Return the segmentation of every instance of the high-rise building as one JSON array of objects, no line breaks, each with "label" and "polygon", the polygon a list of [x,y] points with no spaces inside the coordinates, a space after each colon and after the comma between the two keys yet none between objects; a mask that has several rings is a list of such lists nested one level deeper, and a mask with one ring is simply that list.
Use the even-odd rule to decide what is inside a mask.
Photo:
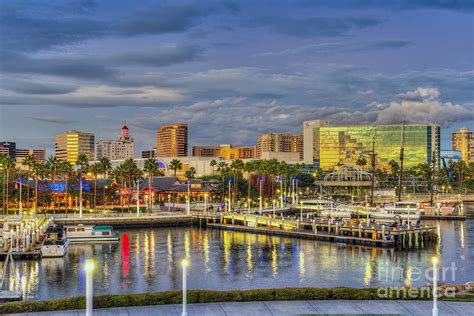
[{"label": "high-rise building", "polygon": [[0,153],[7,154],[12,158],[15,159],[16,155],[16,143],[14,142],[4,141],[0,143]]},{"label": "high-rise building", "polygon": [[257,150],[257,158],[260,158],[264,152],[294,152],[299,153],[301,159],[303,159],[303,134],[273,133],[268,134],[262,134],[258,135]]},{"label": "high-rise building", "polygon": [[318,166],[324,170],[334,169],[343,164],[355,164],[359,158],[364,158],[370,165],[370,155],[374,143],[377,168],[389,170],[389,162],[393,160],[400,164],[400,148],[404,147],[404,157],[403,164],[406,169],[414,167],[421,163],[432,164],[433,153],[438,166],[439,165],[440,149],[440,126],[433,124],[413,124],[371,125],[352,126],[342,125],[331,126],[327,121],[305,121],[304,126],[304,163]]},{"label": "high-rise building", "polygon": [[181,123],[175,123],[173,124],[162,125],[157,131],[156,136],[156,149],[158,157],[180,157],[188,155],[188,128],[187,124]]},{"label": "high-rise building", "polygon": [[75,164],[80,154],[85,154],[89,160],[94,160],[94,135],[90,133],[85,133],[74,130],[69,130],[64,133],[56,135],[55,140],[55,153],[58,159],[63,160],[69,161],[70,163]]},{"label": "high-rise building", "polygon": [[45,161],[46,151],[44,148],[32,148],[30,149],[16,149],[16,161],[18,162],[22,162],[26,156],[31,156],[35,158],[35,160],[44,162]]},{"label": "high-rise building", "polygon": [[251,159],[256,158],[256,146],[235,146],[228,144],[222,144],[218,146],[193,146],[193,156],[209,157],[213,157],[220,158],[228,160],[233,159]]},{"label": "high-rise building", "polygon": [[154,158],[156,157],[156,151],[154,150],[145,150],[147,151],[142,151],[141,156],[141,158],[145,159]]},{"label": "high-rise building", "polygon": [[461,157],[463,161],[470,162],[474,162],[474,132],[466,128],[461,128],[456,132],[452,133],[452,149],[461,151]]},{"label": "high-rise building", "polygon": [[129,128],[125,125],[121,128],[121,133],[118,140],[102,140],[97,143],[96,151],[96,155],[95,159],[100,160],[101,158],[106,157],[111,160],[122,160],[130,158],[134,158],[135,152],[135,147],[134,140],[129,134]]}]

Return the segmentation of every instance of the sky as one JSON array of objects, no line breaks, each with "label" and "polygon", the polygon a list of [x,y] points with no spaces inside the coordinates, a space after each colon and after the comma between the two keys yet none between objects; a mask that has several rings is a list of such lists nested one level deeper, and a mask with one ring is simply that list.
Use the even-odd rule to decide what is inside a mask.
[{"label": "sky", "polygon": [[136,142],[137,155],[155,145],[155,131],[162,123],[183,122],[188,124],[190,146],[219,144],[254,145],[259,133],[276,132],[302,133],[303,120],[326,119],[335,124],[379,124],[407,122],[430,122],[442,125],[442,149],[451,149],[450,133],[461,127],[474,128],[474,1],[437,0],[387,1],[368,0],[212,1],[28,0],[0,0],[0,140],[16,141],[19,148],[44,147],[53,155],[55,134],[71,129],[94,133],[97,140],[117,138],[122,125],[126,122]]}]

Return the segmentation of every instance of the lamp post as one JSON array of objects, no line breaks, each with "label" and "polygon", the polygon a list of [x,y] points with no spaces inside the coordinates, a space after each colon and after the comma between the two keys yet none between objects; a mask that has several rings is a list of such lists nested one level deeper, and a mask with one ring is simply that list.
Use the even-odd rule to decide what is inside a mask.
[{"label": "lamp post", "polygon": [[299,201],[299,179],[297,178],[295,178],[296,186],[295,193],[296,197],[295,204],[298,205]]},{"label": "lamp post", "polygon": [[188,261],[185,259],[182,260],[183,278],[183,292],[182,311],[182,316],[187,316],[187,276],[186,269],[187,271]]},{"label": "lamp post", "polygon": [[93,314],[93,277],[94,263],[91,259],[87,259],[85,264],[84,269],[86,273],[86,316],[92,316]]},{"label": "lamp post", "polygon": [[136,198],[137,206],[136,204],[137,210],[137,217],[141,216],[140,215],[140,205],[139,196],[140,198],[139,194],[140,186],[139,180],[136,180],[137,191]]},{"label": "lamp post", "polygon": [[249,215],[250,213],[251,203],[251,199],[249,198],[247,201],[247,209]]},{"label": "lamp post", "polygon": [[294,205],[295,201],[295,178],[292,178],[292,184],[291,193],[292,205]]},{"label": "lamp post", "polygon": [[300,222],[304,221],[303,220],[303,201],[301,201],[300,204],[301,208],[300,206]]},{"label": "lamp post", "polygon": [[231,190],[232,178],[229,178],[228,181],[228,192],[229,190],[228,195],[228,212],[232,212],[232,207]]},{"label": "lamp post", "polygon": [[22,204],[22,181],[24,180],[20,179],[19,180],[19,216],[22,217],[22,213],[23,209]]},{"label": "lamp post", "polygon": [[170,212],[171,203],[170,199],[171,201],[171,196],[172,195],[168,194],[168,212]]},{"label": "lamp post", "polygon": [[190,179],[188,179],[187,184],[187,202],[186,209],[187,215],[190,215],[191,211],[190,202]]},{"label": "lamp post", "polygon": [[275,208],[275,204],[276,202],[274,198],[272,201],[273,214],[273,218],[275,218],[275,210],[276,212]]},{"label": "lamp post", "polygon": [[80,179],[79,184],[80,184],[79,199],[79,212],[80,218],[82,218],[83,212],[83,203],[82,192],[83,190],[82,185],[83,181],[84,180]]},{"label": "lamp post", "polygon": [[433,290],[432,288],[433,301],[432,316],[438,316],[437,296],[437,289],[438,269],[438,259],[437,257],[433,257],[432,259],[433,269]]},{"label": "lamp post", "polygon": [[283,180],[282,178],[278,179],[280,180],[280,207],[283,208]]},{"label": "lamp post", "polygon": [[259,213],[261,214],[263,209],[263,205],[262,192],[262,185],[263,179],[261,178],[259,178]]},{"label": "lamp post", "polygon": [[207,194],[204,194],[204,210],[207,214]]}]

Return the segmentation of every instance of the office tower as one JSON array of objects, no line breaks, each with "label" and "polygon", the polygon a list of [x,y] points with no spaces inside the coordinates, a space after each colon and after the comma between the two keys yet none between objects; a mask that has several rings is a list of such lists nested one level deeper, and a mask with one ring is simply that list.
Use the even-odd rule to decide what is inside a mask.
[{"label": "office tower", "polygon": [[90,133],[85,133],[74,130],[69,130],[64,133],[56,135],[55,140],[55,153],[58,159],[68,161],[73,164],[76,164],[79,155],[84,154],[88,157],[89,161],[94,159],[94,135]]},{"label": "office tower", "polygon": [[43,162],[45,161],[46,151],[45,149],[41,148],[21,149],[17,148],[19,149],[16,149],[16,161],[18,162],[22,162],[27,156],[31,156],[35,158],[35,160]]},{"label": "office tower", "polygon": [[440,126],[433,124],[401,124],[379,125],[331,125],[326,121],[305,121],[304,126],[304,163],[312,164],[325,170],[335,169],[342,164],[356,164],[357,159],[364,158],[369,164],[373,142],[375,146],[377,168],[389,170],[389,162],[393,160],[400,164],[400,148],[404,147],[404,167],[408,169],[416,166],[421,163],[431,164],[433,152],[438,166],[440,154]]},{"label": "office tower", "polygon": [[262,134],[258,135],[257,150],[257,157],[260,158],[264,152],[272,152],[276,153],[280,152],[287,153],[299,153],[299,160],[303,159],[303,134],[273,133],[269,134]]},{"label": "office tower", "polygon": [[4,141],[0,143],[0,153],[9,155],[11,158],[15,159],[16,155],[16,143],[14,142]]},{"label": "office tower", "polygon": [[470,162],[474,162],[474,133],[467,128],[461,128],[456,132],[452,133],[452,149],[461,151],[461,157],[463,161]]},{"label": "office tower", "polygon": [[228,144],[222,144],[218,146],[193,146],[193,156],[209,157],[213,157],[220,158],[228,160],[233,159],[251,159],[256,158],[256,146],[235,146]]},{"label": "office tower", "polygon": [[145,150],[147,151],[142,151],[141,156],[141,158],[146,159],[150,158],[154,158],[156,157],[156,153],[155,150]]},{"label": "office tower", "polygon": [[163,125],[157,130],[156,137],[156,149],[158,157],[178,157],[187,156],[188,152],[188,128],[187,124],[181,123],[176,123],[172,124]]}]

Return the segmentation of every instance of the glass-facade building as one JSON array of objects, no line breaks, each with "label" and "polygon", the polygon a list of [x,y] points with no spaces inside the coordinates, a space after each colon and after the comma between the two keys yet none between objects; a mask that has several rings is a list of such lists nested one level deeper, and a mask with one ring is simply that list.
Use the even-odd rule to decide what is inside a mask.
[{"label": "glass-facade building", "polygon": [[368,167],[370,163],[370,155],[373,145],[376,156],[376,168],[389,170],[389,162],[393,160],[400,164],[400,147],[404,147],[404,168],[408,169],[416,166],[421,163],[431,163],[433,152],[438,163],[440,154],[440,126],[432,124],[414,124],[382,125],[372,126],[368,125],[354,126],[331,126],[327,121],[307,121],[304,126],[305,130],[304,137],[305,163],[314,164],[324,170],[336,169],[342,164],[355,164],[359,158],[365,158]]}]

